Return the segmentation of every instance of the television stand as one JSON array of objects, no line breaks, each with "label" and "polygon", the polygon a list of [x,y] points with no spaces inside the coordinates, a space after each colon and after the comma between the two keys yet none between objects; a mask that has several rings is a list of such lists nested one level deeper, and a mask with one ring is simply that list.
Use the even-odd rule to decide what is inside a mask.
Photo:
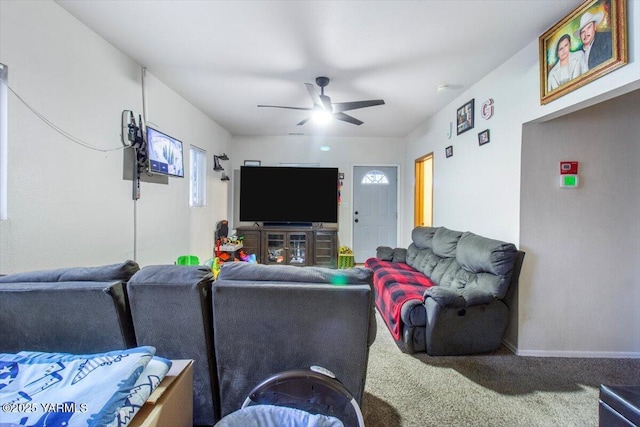
[{"label": "television stand", "polygon": [[246,227],[237,227],[236,232],[238,236],[242,236],[245,254],[255,254],[258,262],[264,264],[295,265],[299,266],[312,265],[337,268],[338,246],[337,227],[314,228],[310,226],[295,226],[288,224],[283,226],[280,222],[279,226]]},{"label": "television stand", "polygon": [[291,227],[296,228],[312,228],[313,223],[311,222],[263,222],[263,227],[267,228],[271,228],[275,227],[280,228],[287,228]]}]

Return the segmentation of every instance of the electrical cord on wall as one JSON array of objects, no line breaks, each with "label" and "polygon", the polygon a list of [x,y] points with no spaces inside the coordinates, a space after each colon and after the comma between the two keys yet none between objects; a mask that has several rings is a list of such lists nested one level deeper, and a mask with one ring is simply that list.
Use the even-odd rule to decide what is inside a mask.
[{"label": "electrical cord on wall", "polygon": [[24,105],[46,124],[64,137],[81,146],[95,151],[104,152],[109,152],[119,150],[126,147],[120,146],[118,147],[105,149],[97,147],[78,138],[65,131],[46,118],[45,116],[40,113],[34,108],[29,105],[24,99],[13,90],[10,86],[6,85],[7,89],[16,96],[17,99],[21,101]]}]

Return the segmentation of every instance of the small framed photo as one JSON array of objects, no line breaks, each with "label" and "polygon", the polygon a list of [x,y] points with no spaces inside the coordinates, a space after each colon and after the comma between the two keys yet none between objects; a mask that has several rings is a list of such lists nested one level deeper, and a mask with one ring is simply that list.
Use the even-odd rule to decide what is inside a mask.
[{"label": "small framed photo", "polygon": [[244,162],[244,166],[261,166],[261,161],[259,160],[245,160]]},{"label": "small framed photo", "polygon": [[448,158],[452,156],[453,156],[453,146],[448,146],[447,148],[446,146],[445,153],[446,157]]},{"label": "small framed photo", "polygon": [[481,146],[490,142],[490,133],[489,129],[487,129],[479,133],[478,134],[478,142],[480,146]]},{"label": "small framed photo", "polygon": [[474,98],[466,103],[461,107],[457,111],[457,136],[473,128],[474,126]]},{"label": "small framed photo", "polygon": [[540,104],[545,104],[581,87],[610,72],[628,63],[627,40],[627,19],[626,14],[627,0],[585,0],[577,7],[539,37]]}]

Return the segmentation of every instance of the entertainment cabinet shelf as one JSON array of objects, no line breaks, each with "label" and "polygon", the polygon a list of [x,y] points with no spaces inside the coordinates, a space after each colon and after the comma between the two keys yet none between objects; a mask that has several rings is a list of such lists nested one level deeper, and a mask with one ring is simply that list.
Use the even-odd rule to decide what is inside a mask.
[{"label": "entertainment cabinet shelf", "polygon": [[264,227],[251,226],[247,227],[237,227],[236,234],[243,237],[243,246],[246,254],[255,254],[258,262],[264,264],[281,264],[302,266],[307,265],[312,265],[337,268],[338,241],[337,234],[337,228],[283,227]]}]

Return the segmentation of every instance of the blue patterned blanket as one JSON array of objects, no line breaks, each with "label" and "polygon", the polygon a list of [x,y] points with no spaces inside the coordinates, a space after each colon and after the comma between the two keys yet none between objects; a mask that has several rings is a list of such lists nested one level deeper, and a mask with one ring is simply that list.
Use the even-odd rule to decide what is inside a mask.
[{"label": "blue patterned blanket", "polygon": [[0,426],[51,427],[123,427],[127,425],[167,373],[171,365],[171,361],[155,356],[155,347],[145,346],[129,349],[97,354],[75,355],[64,353],[21,352],[14,354],[0,353]]}]

